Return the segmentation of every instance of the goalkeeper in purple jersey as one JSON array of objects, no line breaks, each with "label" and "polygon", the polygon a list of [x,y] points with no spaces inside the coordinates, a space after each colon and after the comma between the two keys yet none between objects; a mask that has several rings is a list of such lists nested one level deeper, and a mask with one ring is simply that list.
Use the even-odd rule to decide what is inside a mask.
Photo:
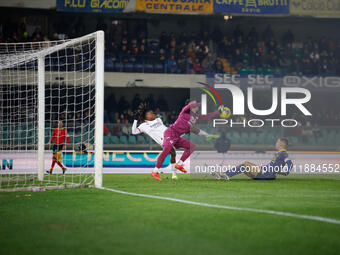
[{"label": "goalkeeper in purple jersey", "polygon": [[[158,156],[157,163],[154,169],[151,174],[156,180],[161,181],[159,174],[159,170],[163,163],[166,157],[174,146],[177,150],[179,148],[184,148],[185,150],[182,156],[179,161],[175,164],[175,168],[185,173],[188,172],[184,169],[183,164],[184,162],[196,148],[196,145],[188,140],[181,137],[183,135],[190,132],[195,124],[198,120],[203,120],[212,118],[218,115],[220,112],[213,112],[206,115],[202,115],[198,113],[201,103],[197,103],[196,100],[189,99],[186,106],[182,110],[179,115],[175,123],[166,129],[164,133],[163,144],[163,148],[162,153]],[[218,108],[223,110],[223,105]]]}]

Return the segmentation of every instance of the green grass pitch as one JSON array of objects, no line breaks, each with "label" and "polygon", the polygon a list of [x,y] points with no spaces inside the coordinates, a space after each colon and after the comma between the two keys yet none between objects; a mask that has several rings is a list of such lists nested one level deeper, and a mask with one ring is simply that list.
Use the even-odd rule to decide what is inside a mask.
[{"label": "green grass pitch", "polygon": [[[340,254],[340,225],[284,216],[205,207],[149,198],[137,197],[92,188],[84,189],[55,190],[42,192],[24,192],[0,193],[0,254],[30,254],[34,255],[47,254],[126,254],[160,255],[173,254],[255,254]],[[245,178],[236,178],[229,182],[206,179],[191,178],[182,174],[177,181],[172,181],[169,175],[163,175],[164,180],[158,183],[147,174],[112,174],[104,176],[104,186],[125,191],[168,197],[213,204],[262,209],[325,217],[340,220],[340,177],[335,175],[292,176],[280,178],[274,181],[255,181]]]}]

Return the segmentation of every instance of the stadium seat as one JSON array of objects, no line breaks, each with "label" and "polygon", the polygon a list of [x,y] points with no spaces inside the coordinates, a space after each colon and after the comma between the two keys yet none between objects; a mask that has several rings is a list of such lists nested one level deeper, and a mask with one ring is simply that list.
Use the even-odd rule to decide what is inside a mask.
[{"label": "stadium seat", "polygon": [[105,70],[109,71],[113,71],[114,67],[114,63],[112,59],[110,58],[106,58],[105,61]]},{"label": "stadium seat", "polygon": [[123,69],[123,64],[120,62],[115,62],[114,65],[114,71],[119,72],[121,72]]},{"label": "stadium seat", "polygon": [[249,143],[248,140],[248,133],[244,132],[242,132],[240,136],[240,138],[239,143],[244,144],[248,144]]},{"label": "stadium seat", "polygon": [[308,144],[313,145],[317,144],[316,143],[315,138],[311,136],[310,135],[307,139]]},{"label": "stadium seat", "polygon": [[143,72],[144,70],[144,65],[141,63],[138,63],[134,64],[134,70],[137,72]]},{"label": "stadium seat", "polygon": [[152,64],[145,64],[144,67],[144,72],[148,73],[152,73],[154,70],[154,65]]},{"label": "stadium seat", "polygon": [[111,136],[111,143],[115,144],[119,144],[119,140],[118,136]]},{"label": "stadium seat", "polygon": [[146,141],[143,135],[138,135],[137,138],[137,143],[141,144],[145,144],[146,142]]},{"label": "stadium seat", "polygon": [[128,140],[126,136],[120,136],[120,143],[124,144],[128,144]]},{"label": "stadium seat", "polygon": [[249,135],[248,143],[251,144],[256,144],[257,142],[257,133],[255,132],[251,132]]},{"label": "stadium seat", "polygon": [[111,138],[108,136],[104,136],[104,144],[110,144],[111,142]]},{"label": "stadium seat", "polygon": [[133,63],[127,62],[129,63],[124,63],[123,68],[124,72],[133,72],[133,66],[134,68]]},{"label": "stadium seat", "polygon": [[157,73],[164,73],[165,69],[164,71],[164,65],[162,64],[155,64],[154,68],[154,72]]},{"label": "stadium seat", "polygon": [[129,144],[136,144],[137,143],[136,138],[134,135],[130,135],[128,139]]}]

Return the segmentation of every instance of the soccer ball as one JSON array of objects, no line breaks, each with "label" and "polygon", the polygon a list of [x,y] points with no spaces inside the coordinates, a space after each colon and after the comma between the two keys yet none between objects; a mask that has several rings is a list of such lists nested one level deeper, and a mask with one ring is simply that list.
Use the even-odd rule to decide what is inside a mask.
[{"label": "soccer ball", "polygon": [[221,118],[226,119],[230,117],[231,115],[231,111],[228,107],[224,107],[220,115]]}]

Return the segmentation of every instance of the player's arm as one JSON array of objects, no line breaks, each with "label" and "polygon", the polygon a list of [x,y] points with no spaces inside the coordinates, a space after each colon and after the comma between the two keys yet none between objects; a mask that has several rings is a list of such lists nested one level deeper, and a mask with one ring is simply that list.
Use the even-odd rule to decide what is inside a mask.
[{"label": "player's arm", "polygon": [[224,105],[221,105],[218,107],[218,111],[213,112],[205,114],[206,115],[201,115],[199,116],[199,120],[207,120],[213,118],[217,116],[223,111],[224,107]]},{"label": "player's arm", "polygon": [[193,126],[192,128],[191,126],[190,132],[192,132],[197,135],[205,137],[207,141],[210,141],[211,139],[215,139],[219,138],[219,135],[215,135],[211,134],[208,133],[203,130],[197,128]]},{"label": "player's arm", "polygon": [[134,120],[132,127],[132,133],[133,135],[137,135],[143,133],[141,131],[137,126],[137,120]]},{"label": "player's arm", "polygon": [[193,104],[189,104],[184,107],[183,106],[182,112],[186,112],[190,111],[191,108],[200,107],[201,105],[201,103],[191,103]]},{"label": "player's arm", "polygon": [[209,135],[208,133],[193,126],[190,128],[190,132],[193,132],[194,134],[206,137],[210,136]]},{"label": "player's arm", "polygon": [[207,120],[215,117],[219,115],[221,113],[218,111],[214,112],[208,113],[204,115],[199,115],[199,120]]},{"label": "player's arm", "polygon": [[56,129],[54,129],[53,133],[50,140],[48,144],[51,144],[56,138]]}]

